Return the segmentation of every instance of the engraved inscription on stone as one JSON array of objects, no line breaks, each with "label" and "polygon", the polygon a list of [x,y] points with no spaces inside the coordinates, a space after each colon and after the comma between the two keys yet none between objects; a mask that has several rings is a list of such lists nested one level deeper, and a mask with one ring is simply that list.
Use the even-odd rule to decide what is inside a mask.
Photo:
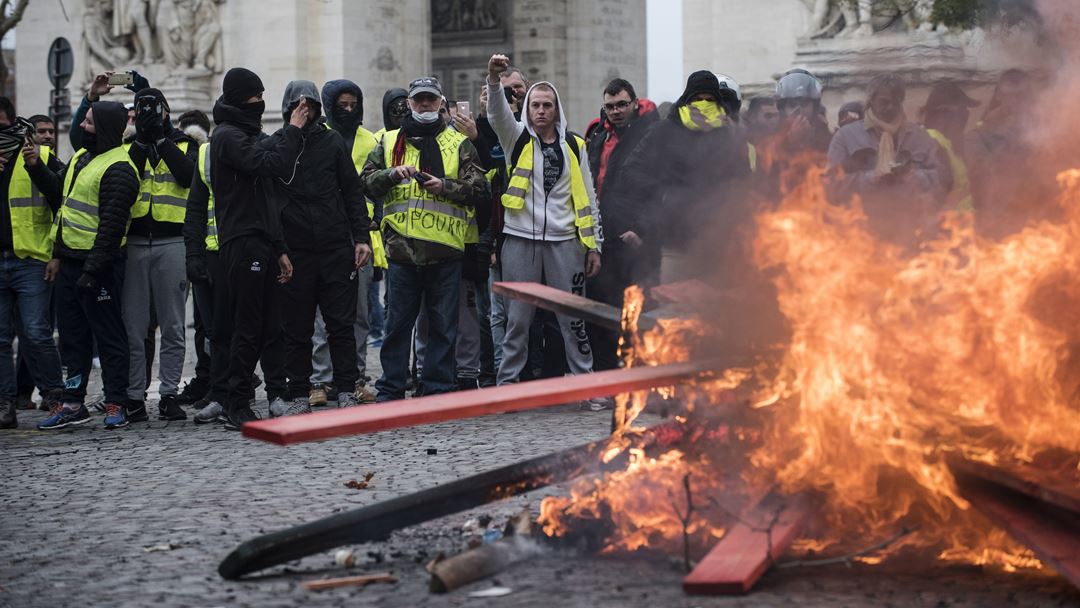
[{"label": "engraved inscription on stone", "polygon": [[433,33],[445,33],[495,30],[503,26],[504,20],[504,3],[497,0],[431,0],[431,20]]}]

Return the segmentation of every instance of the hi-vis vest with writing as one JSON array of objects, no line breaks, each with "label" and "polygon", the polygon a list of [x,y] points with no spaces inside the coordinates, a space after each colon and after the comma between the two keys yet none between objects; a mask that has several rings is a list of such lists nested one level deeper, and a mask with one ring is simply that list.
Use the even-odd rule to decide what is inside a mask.
[{"label": "hi-vis vest with writing", "polygon": [[[96,238],[100,222],[99,207],[100,183],[105,172],[115,164],[128,164],[134,172],[138,172],[125,147],[117,147],[95,157],[80,171],[73,184],[73,177],[78,160],[87,151],[81,148],[72,158],[63,185],[64,199],[53,226],[52,239],[55,240],[58,226],[63,225],[63,243],[69,248],[75,250],[90,250]],[[121,244],[126,244],[126,229]]]},{"label": "hi-vis vest with writing", "polygon": [[948,201],[956,211],[969,212],[974,210],[973,199],[970,189],[970,182],[966,164],[962,158],[956,153],[951,141],[942,132],[932,129],[927,129],[927,133],[942,146],[949,158],[954,179],[952,191],[948,195]]},{"label": "hi-vis vest with writing", "polygon": [[[359,175],[362,170],[363,166],[371,152],[379,142],[373,134],[362,126],[358,126],[355,135],[351,153],[353,162]],[[373,266],[386,269],[388,265],[381,233],[378,229],[369,232],[372,251],[372,260]],[[366,204],[369,218],[374,219],[375,208],[371,200],[367,200]]]},{"label": "hi-vis vest with writing", "polygon": [[200,144],[199,152],[198,167],[198,175],[208,190],[207,228],[205,240],[206,251],[215,252],[219,250],[218,232],[217,227],[215,209],[215,201],[210,179],[209,158],[209,154],[210,150],[209,143]]},{"label": "hi-vis vest with writing", "polygon": [[[574,147],[568,144],[569,158],[571,196],[575,213],[575,224],[580,242],[589,250],[597,250],[596,234],[590,202],[581,170],[579,155],[584,146],[584,140],[577,136],[567,133],[577,142],[576,153]],[[525,197],[532,184],[535,141],[530,135],[520,154],[512,162],[507,171],[510,177],[507,190],[500,198],[505,210],[522,210],[525,206]]]},{"label": "hi-vis vest with writing", "polygon": [[[475,210],[456,203],[444,197],[433,195],[422,189],[413,178],[391,189],[385,197],[382,227],[388,225],[401,235],[412,238],[440,243],[463,251],[471,219],[475,217]],[[459,175],[459,147],[465,136],[451,129],[444,129],[436,138],[443,161],[445,179],[457,179]],[[384,135],[384,157],[386,168],[393,166],[393,150],[401,130],[392,130]],[[406,141],[404,165],[419,166],[419,149]]]},{"label": "hi-vis vest with writing", "polygon": [[[132,219],[138,219],[150,213],[155,221],[183,224],[186,213],[186,205],[189,188],[178,183],[163,159],[159,159],[157,166],[150,168],[149,173],[142,176],[139,199],[132,209]],[[182,153],[187,154],[189,143],[185,141],[176,144]]]},{"label": "hi-vis vest with writing", "polygon": [[[11,223],[13,250],[16,256],[21,259],[29,258],[45,262],[51,260],[52,250],[52,231],[53,213],[47,202],[33,183],[26,169],[23,154],[17,154],[7,194]],[[52,152],[50,147],[42,145],[39,152],[39,162],[47,164]]]}]

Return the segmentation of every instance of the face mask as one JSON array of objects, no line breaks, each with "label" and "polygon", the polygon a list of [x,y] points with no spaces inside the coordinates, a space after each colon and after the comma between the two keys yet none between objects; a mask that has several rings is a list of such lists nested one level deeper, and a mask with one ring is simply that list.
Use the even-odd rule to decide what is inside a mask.
[{"label": "face mask", "polygon": [[265,111],[265,101],[260,100],[256,102],[242,104],[240,107],[244,112],[254,116],[261,117]]},{"label": "face mask", "polygon": [[135,125],[128,123],[125,127],[122,137],[122,141],[129,141],[135,138],[136,134],[136,129]]},{"label": "face mask", "polygon": [[412,110],[412,115],[415,120],[422,124],[431,124],[441,119],[438,111],[426,112],[420,113]]},{"label": "face mask", "polygon": [[687,129],[707,131],[726,125],[726,112],[715,102],[700,100],[679,108],[679,116],[682,123]]},{"label": "face mask", "polygon": [[351,124],[354,120],[354,116],[353,112],[336,106],[334,106],[331,111],[334,124],[343,127],[351,126]]},{"label": "face mask", "polygon": [[82,147],[91,152],[96,152],[96,133],[91,133],[84,130],[82,140]]}]

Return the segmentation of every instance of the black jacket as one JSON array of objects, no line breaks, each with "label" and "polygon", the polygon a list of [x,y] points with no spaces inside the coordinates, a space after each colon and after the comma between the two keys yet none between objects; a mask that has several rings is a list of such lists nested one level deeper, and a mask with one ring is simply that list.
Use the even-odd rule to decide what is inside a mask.
[{"label": "black jacket", "polygon": [[[136,143],[132,143],[132,150],[139,146],[145,156],[144,165],[136,164],[141,174],[145,167],[156,167],[159,161],[163,160],[169,171],[180,185],[185,186],[191,183],[197,169],[198,153],[199,144],[189,136],[167,123],[166,141],[147,146]],[[148,215],[132,220],[128,235],[148,238],[159,237],[176,237],[182,235],[182,224],[157,221],[153,219],[152,207]],[[178,146],[182,142],[188,142],[187,153],[182,152]]]},{"label": "black jacket", "polygon": [[[100,183],[99,198],[99,221],[98,232],[93,245],[89,251],[73,250],[64,245],[63,228],[59,228],[53,252],[53,258],[85,260],[83,271],[98,278],[107,277],[114,263],[123,258],[121,243],[125,235],[130,217],[130,210],[139,195],[139,179],[135,171],[126,163],[114,165],[105,171]],[[76,162],[71,164],[60,174],[53,173],[40,163],[30,169],[31,178],[52,206],[59,205],[63,198],[63,184],[68,172],[74,172],[72,184],[79,173],[94,157],[121,145],[124,128],[127,122],[127,112],[123,105],[115,102],[97,102],[92,106],[96,131],[95,136],[96,142],[94,150],[84,153]]]},{"label": "black jacket", "polygon": [[210,141],[211,184],[215,197],[215,209],[220,245],[224,245],[234,239],[245,236],[259,236],[269,241],[278,255],[288,252],[282,232],[278,206],[274,199],[274,178],[288,179],[295,168],[302,141],[301,129],[287,125],[272,145],[260,145],[261,134],[261,121],[252,118],[238,107],[229,105],[219,98],[214,107],[213,114],[216,127]]},{"label": "black jacket", "polygon": [[[344,247],[351,247],[353,243],[370,243],[370,225],[362,183],[345,142],[338,132],[327,128],[323,119],[318,119],[302,129],[302,145],[294,175],[278,178],[276,186],[281,196],[281,223],[287,245],[290,250],[322,251]],[[270,137],[272,141],[284,139],[287,135],[283,129]]]},{"label": "black jacket", "polygon": [[[641,201],[631,193],[626,191],[627,180],[622,176],[634,151],[645,135],[659,120],[659,114],[654,110],[635,117],[620,136],[618,142],[608,160],[604,176],[603,188],[597,190],[604,234],[613,242],[617,242],[620,235],[628,231],[634,231],[640,235],[647,228],[642,225],[643,210],[633,205]],[[602,122],[587,143],[589,165],[592,169],[593,185],[596,188],[601,167],[601,157],[604,146],[611,135]]]}]

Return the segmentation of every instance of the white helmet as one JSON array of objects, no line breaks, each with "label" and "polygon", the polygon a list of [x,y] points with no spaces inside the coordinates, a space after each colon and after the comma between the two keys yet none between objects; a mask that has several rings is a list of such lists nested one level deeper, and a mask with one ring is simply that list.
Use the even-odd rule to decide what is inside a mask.
[{"label": "white helmet", "polygon": [[719,82],[722,92],[725,88],[731,90],[735,93],[737,100],[741,103],[743,98],[739,85],[732,77],[719,73],[714,73]]},{"label": "white helmet", "polygon": [[780,99],[806,98],[820,100],[822,95],[822,86],[819,80],[808,71],[803,69],[796,68],[788,71],[781,77],[776,86],[776,96]]}]

